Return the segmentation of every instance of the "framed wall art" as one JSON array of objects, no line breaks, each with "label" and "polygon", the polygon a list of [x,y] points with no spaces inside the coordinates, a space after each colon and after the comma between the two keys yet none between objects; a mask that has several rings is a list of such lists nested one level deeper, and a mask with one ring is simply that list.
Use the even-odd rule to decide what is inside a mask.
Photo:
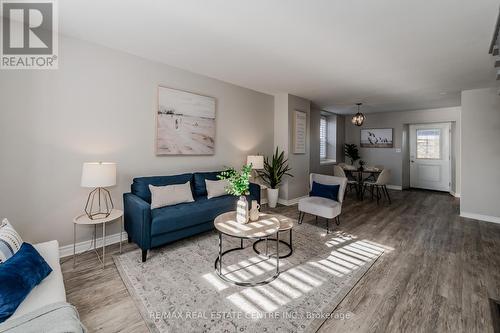
[{"label": "framed wall art", "polygon": [[293,114],[293,154],[305,154],[306,152],[307,125],[307,113],[299,110],[295,110]]},{"label": "framed wall art", "polygon": [[216,114],[215,110],[216,102],[214,98],[174,89],[158,86],[158,107],[156,121],[156,155],[213,155],[215,151]]},{"label": "framed wall art", "polygon": [[365,148],[393,148],[393,128],[385,128],[383,129],[361,129],[360,147]]}]

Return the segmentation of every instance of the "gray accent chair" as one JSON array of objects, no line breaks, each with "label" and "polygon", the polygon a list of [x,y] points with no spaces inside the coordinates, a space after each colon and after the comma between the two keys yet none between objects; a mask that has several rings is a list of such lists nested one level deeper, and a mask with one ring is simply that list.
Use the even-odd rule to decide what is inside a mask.
[{"label": "gray accent chair", "polygon": [[340,185],[337,201],[321,197],[310,196],[299,200],[298,208],[299,212],[299,218],[298,223],[301,224],[306,213],[318,217],[318,216],[326,219],[326,225],[327,233],[329,233],[329,222],[331,219],[335,219],[336,224],[340,225],[340,217],[342,205],[347,184],[347,177],[340,177],[310,173],[310,191],[312,188],[313,181],[314,182],[326,185]]}]

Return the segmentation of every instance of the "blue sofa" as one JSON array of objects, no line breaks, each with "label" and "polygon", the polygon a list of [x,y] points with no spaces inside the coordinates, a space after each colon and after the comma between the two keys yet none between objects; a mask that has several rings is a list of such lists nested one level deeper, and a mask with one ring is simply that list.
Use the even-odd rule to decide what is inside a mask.
[{"label": "blue sofa", "polygon": [[[213,229],[213,221],[218,215],[235,209],[237,197],[230,195],[207,199],[205,180],[217,180],[217,176],[220,172],[201,172],[199,173],[188,173],[170,176],[160,176],[135,178],[131,187],[131,193],[124,193],[123,197],[124,203],[124,222],[129,242],[134,241],[142,250],[142,261],[145,262],[148,250],[180,239]],[[191,181],[192,194],[195,201],[190,203],[185,203],[154,209],[150,209],[151,195],[148,185],[161,186],[185,183]],[[260,185],[250,183],[250,194],[246,200],[257,200],[260,204]]]}]

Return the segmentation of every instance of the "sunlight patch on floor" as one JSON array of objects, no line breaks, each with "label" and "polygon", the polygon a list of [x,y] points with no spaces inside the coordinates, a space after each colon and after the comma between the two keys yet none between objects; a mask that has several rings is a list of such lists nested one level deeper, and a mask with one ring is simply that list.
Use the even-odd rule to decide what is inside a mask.
[{"label": "sunlight patch on floor", "polygon": [[219,292],[231,286],[231,285],[222,280],[215,272],[211,272],[213,273],[208,273],[202,276],[205,280],[206,280]]},{"label": "sunlight patch on floor", "polygon": [[299,266],[288,270],[281,273],[278,279],[266,285],[252,288],[246,288],[238,292],[228,296],[227,299],[253,318],[257,318],[264,313],[276,311],[281,307],[291,301],[300,297],[314,288],[320,287],[327,279],[316,274],[308,272],[306,268]]},{"label": "sunlight patch on floor", "polygon": [[351,241],[357,237],[340,232],[335,232],[334,234],[333,232],[333,237],[324,243],[329,247],[332,247],[337,246],[343,243]]}]

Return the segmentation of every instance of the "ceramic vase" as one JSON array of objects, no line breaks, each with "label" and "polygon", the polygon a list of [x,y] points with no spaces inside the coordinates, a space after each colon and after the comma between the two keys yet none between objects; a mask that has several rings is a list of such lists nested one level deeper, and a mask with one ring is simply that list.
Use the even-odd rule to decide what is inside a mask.
[{"label": "ceramic vase", "polygon": [[256,200],[252,200],[251,208],[250,213],[250,220],[253,221],[257,221],[259,218],[260,211],[259,213],[260,206]]},{"label": "ceramic vase", "polygon": [[249,207],[248,202],[245,196],[240,196],[238,202],[237,200],[236,215],[236,219],[238,223],[240,223],[244,224],[249,222]]}]

